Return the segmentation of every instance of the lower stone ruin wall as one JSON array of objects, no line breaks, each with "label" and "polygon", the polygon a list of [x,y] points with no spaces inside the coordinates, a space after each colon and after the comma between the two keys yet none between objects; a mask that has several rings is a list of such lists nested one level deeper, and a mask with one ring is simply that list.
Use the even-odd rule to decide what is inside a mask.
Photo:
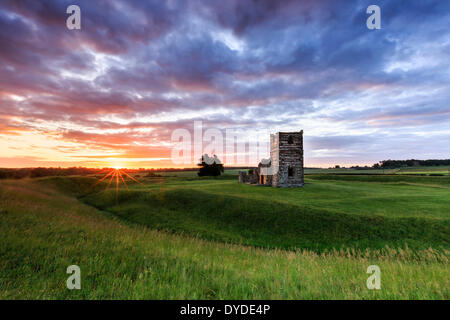
[{"label": "lower stone ruin wall", "polygon": [[252,174],[247,174],[247,172],[243,171],[239,171],[239,175],[238,179],[239,183],[258,184],[258,180],[259,176],[254,173]]}]

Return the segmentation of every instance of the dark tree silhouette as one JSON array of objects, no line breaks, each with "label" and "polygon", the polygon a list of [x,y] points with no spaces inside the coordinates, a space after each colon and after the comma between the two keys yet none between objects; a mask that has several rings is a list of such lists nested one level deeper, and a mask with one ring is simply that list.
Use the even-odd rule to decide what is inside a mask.
[{"label": "dark tree silhouette", "polygon": [[380,168],[387,169],[404,167],[423,166],[433,166],[446,165],[450,165],[450,159],[437,159],[419,160],[415,159],[403,160],[392,160],[388,159],[390,160],[385,160],[381,161],[377,164],[372,165],[375,168]]},{"label": "dark tree silhouette", "polygon": [[222,173],[224,172],[223,164],[221,162],[215,154],[213,157],[208,156],[208,154],[204,154],[200,160],[199,164],[197,165],[201,168],[199,168],[198,176],[218,176]]}]

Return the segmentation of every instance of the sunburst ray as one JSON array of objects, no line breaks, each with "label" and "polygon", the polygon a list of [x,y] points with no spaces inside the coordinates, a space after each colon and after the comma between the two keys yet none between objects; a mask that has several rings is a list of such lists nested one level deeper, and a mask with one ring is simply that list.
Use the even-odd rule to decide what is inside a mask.
[{"label": "sunburst ray", "polygon": [[112,170],[108,172],[94,184],[90,187],[92,188],[108,178],[110,179],[108,181],[103,192],[108,191],[112,184],[115,179],[115,192],[116,206],[118,203],[118,196],[120,189],[120,185],[122,182],[128,191],[129,187],[126,181],[126,178],[128,178],[135,182],[144,186],[146,186],[144,184],[123,170],[121,169],[110,169]]}]

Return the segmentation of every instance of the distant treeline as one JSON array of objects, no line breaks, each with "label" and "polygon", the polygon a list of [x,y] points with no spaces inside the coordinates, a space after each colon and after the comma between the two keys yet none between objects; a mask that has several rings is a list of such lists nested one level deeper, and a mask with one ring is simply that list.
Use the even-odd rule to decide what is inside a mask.
[{"label": "distant treeline", "polygon": [[[0,179],[11,179],[32,178],[36,178],[50,176],[90,175],[94,174],[105,173],[114,169],[110,168],[97,168],[75,167],[66,168],[54,167],[39,167],[35,168],[0,168]],[[154,168],[150,169],[142,168],[137,169],[120,169],[123,171],[130,173],[144,173],[167,172],[192,171],[197,171],[199,168]],[[232,169],[236,169],[233,166]]]},{"label": "distant treeline", "polygon": [[[0,179],[10,179],[33,178],[51,176],[89,175],[103,173],[113,170],[112,168],[97,168],[75,167],[66,168],[42,167],[35,168],[0,168]],[[445,165],[450,166],[450,159],[440,159],[421,160],[412,159],[408,160],[384,160],[377,163],[371,167],[367,166],[352,166],[351,169],[389,169],[405,167],[424,166],[434,166]],[[144,173],[167,172],[192,171],[197,171],[199,168],[153,168],[151,169],[143,168],[137,169],[120,169],[128,173]],[[254,167],[226,167],[227,170],[238,169],[249,169]],[[337,164],[334,168],[341,168]]]},{"label": "distant treeline", "polygon": [[[11,179],[32,178],[36,178],[50,176],[63,176],[80,175],[82,176],[95,174],[106,173],[114,169],[111,168],[97,168],[75,167],[66,168],[54,167],[38,167],[34,168],[0,168],[0,179]],[[130,173],[141,173],[158,171],[160,170],[140,168],[138,169],[120,169],[123,171]]]},{"label": "distant treeline", "polygon": [[105,169],[98,169],[81,167],[61,168],[54,168],[38,167],[36,168],[21,168],[17,169],[11,168],[0,168],[0,179],[12,179],[31,178],[35,178],[49,176],[57,176],[80,175],[86,175],[98,173]]},{"label": "distant treeline", "polygon": [[404,167],[423,166],[433,166],[446,165],[450,165],[450,159],[438,159],[422,160],[410,159],[408,160],[384,160],[377,163],[372,166],[374,168],[379,168],[388,169]]}]

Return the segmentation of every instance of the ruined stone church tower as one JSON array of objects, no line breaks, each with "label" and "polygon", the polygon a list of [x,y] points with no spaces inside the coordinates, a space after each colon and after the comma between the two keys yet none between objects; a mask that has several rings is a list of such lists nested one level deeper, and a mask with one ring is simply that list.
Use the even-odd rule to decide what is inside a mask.
[{"label": "ruined stone church tower", "polygon": [[303,153],[303,131],[298,132],[279,132],[275,134],[271,134],[270,141],[270,152],[272,167],[274,170],[272,178],[272,186],[277,187],[288,187],[303,186],[304,182]]},{"label": "ruined stone church tower", "polygon": [[239,182],[244,183],[270,186],[277,187],[298,187],[303,186],[304,182],[303,149],[303,131],[297,132],[280,132],[270,135],[270,159],[263,159],[255,169],[249,170],[249,175],[245,172],[239,172]]}]

